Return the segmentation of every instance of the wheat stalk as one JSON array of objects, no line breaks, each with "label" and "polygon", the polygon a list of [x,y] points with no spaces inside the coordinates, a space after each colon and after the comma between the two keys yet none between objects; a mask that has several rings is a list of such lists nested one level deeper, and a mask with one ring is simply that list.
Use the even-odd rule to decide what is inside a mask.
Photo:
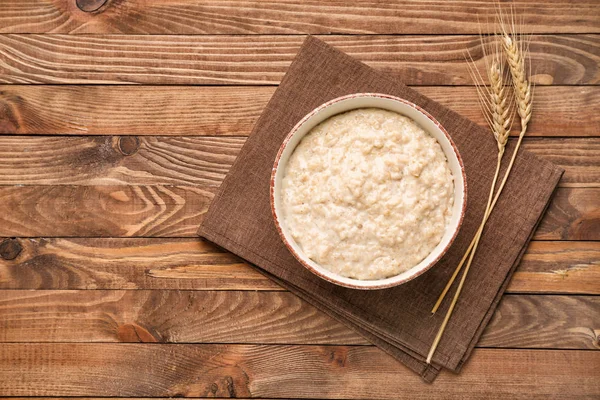
[{"label": "wheat stalk", "polygon": [[[482,231],[489,215],[503,156],[510,132],[512,117],[511,96],[505,85],[504,62],[501,50],[498,45],[499,41],[494,36],[492,50],[489,57],[485,50],[486,44],[481,36],[481,45],[484,50],[485,69],[490,86],[486,86],[470,53],[468,62],[469,70],[477,89],[479,103],[483,114],[496,140],[498,149],[496,167],[482,221],[474,237],[473,244],[466,252],[435,306],[432,312],[436,312],[452,282],[466,260],[471,248],[474,255]],[[451,315],[465,280],[461,279],[461,283],[433,343],[427,358],[428,364],[431,360]],[[464,277],[470,266],[470,261],[465,270]]]},{"label": "wheat stalk", "polygon": [[[533,96],[532,87],[526,76],[525,60],[527,54],[527,50],[522,39],[523,35],[516,32],[516,25],[514,21],[514,11],[512,14],[510,34],[501,12],[498,16],[501,28],[501,41],[504,52],[507,58],[515,95],[516,105],[521,123],[521,130],[517,144],[516,149],[520,147],[522,139],[527,129],[528,123],[531,117]],[[482,234],[479,229],[471,242],[466,252],[440,295],[433,308],[431,313],[435,313],[439,307],[475,245],[478,236]],[[485,215],[485,222],[489,217],[497,200],[495,199]],[[516,156],[516,151],[510,161],[507,172],[510,172]],[[505,181],[508,177],[508,173],[506,173],[504,182],[499,187],[504,188]]]},{"label": "wheat stalk", "polygon": [[[520,119],[521,129],[518,140],[506,171],[495,196],[490,204],[491,195],[488,199],[488,205],[482,223],[468,249],[447,286],[450,286],[458,273],[467,254],[470,254],[464,271],[455,294],[440,328],[433,343],[427,358],[427,363],[430,363],[459,297],[478,246],[483,228],[498,200],[512,170],[517,154],[531,118],[533,100],[531,84],[528,80],[525,65],[526,54],[521,37],[515,32],[514,16],[512,20],[512,29],[509,34],[503,19],[500,13],[501,37],[502,45],[510,71],[516,107]],[[490,79],[490,87],[493,91],[494,84]],[[436,304],[435,310],[441,302],[440,298]],[[498,157],[498,168],[502,157]],[[494,182],[497,178],[498,172],[497,167]],[[491,194],[493,194],[494,184],[492,184]],[[447,290],[445,289],[441,299]]]},{"label": "wheat stalk", "polygon": [[504,73],[504,61],[502,55],[502,50],[497,45],[501,42],[495,37],[492,43],[496,46],[492,48],[489,57],[486,51],[486,46],[482,36],[481,42],[489,86],[487,87],[470,53],[467,64],[471,75],[477,89],[479,103],[485,119],[496,140],[498,148],[497,162],[483,219],[473,239],[454,272],[432,309],[432,314],[437,311],[455,279],[481,235],[488,217],[491,212],[491,205],[499,173],[502,158],[504,154],[513,119],[512,92],[507,92]]}]

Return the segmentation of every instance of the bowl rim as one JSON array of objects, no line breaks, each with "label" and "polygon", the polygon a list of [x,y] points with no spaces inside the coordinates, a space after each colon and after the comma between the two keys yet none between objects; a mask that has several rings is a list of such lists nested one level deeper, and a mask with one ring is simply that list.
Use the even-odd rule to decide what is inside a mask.
[{"label": "bowl rim", "polygon": [[[467,203],[467,183],[464,163],[456,145],[447,131],[434,117],[421,107],[405,99],[395,96],[381,93],[365,92],[359,92],[337,97],[318,106],[303,117],[288,133],[280,146],[273,165],[270,180],[270,205],[274,223],[280,237],[287,248],[298,262],[311,272],[321,278],[336,285],[353,289],[370,290],[384,289],[397,286],[413,280],[433,267],[447,252],[454,242],[462,226],[466,211]],[[361,280],[350,278],[357,283],[342,282],[317,270],[311,265],[299,254],[295,250],[284,233],[275,208],[275,183],[277,172],[280,166],[281,157],[291,139],[304,124],[324,109],[338,102],[359,97],[381,98],[399,102],[415,109],[435,124],[446,137],[451,145],[458,162],[462,176],[463,202],[456,228],[447,244],[430,263],[402,279],[390,280],[403,273],[384,279],[388,282],[377,285],[361,285],[360,282],[372,282],[378,280]],[[356,107],[341,112],[345,112],[364,107]]]}]

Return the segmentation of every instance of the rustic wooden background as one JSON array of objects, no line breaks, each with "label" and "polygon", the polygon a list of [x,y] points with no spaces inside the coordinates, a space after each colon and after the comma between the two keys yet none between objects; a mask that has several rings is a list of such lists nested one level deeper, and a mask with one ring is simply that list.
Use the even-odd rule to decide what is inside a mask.
[{"label": "rustic wooden background", "polygon": [[530,32],[536,108],[525,148],[567,169],[555,198],[476,351],[460,375],[444,372],[433,385],[427,385],[411,372],[360,337],[250,269],[240,259],[196,238],[194,234],[214,193],[307,33],[314,34],[374,67],[387,72],[455,110],[483,123],[462,53],[467,46],[479,58],[477,22],[494,17],[494,3],[486,0],[368,1],[34,0],[0,0],[0,343],[0,395],[20,397],[231,397],[356,399],[371,398],[600,398],[600,383],[600,3],[596,0],[517,1],[517,8]]}]

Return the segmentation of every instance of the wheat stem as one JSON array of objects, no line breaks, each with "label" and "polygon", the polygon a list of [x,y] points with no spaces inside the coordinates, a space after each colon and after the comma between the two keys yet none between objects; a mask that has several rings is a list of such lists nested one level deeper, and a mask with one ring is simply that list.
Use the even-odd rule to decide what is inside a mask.
[{"label": "wheat stem", "polygon": [[[468,248],[437,300],[431,312],[436,313],[468,257],[472,249],[476,249],[479,238],[483,231],[485,225],[493,208],[492,201],[499,174],[501,161],[508,138],[512,121],[511,113],[512,109],[510,105],[512,103],[507,104],[509,97],[505,92],[504,77],[504,72],[502,67],[501,60],[498,56],[498,50],[494,56],[494,60],[487,68],[490,87],[486,90],[489,97],[487,101],[480,99],[480,102],[489,105],[486,107],[481,107],[482,111],[489,121],[490,128],[496,139],[498,150],[498,159],[487,202],[482,221],[471,242]],[[473,71],[474,67],[469,64],[471,74],[476,80],[477,76]],[[478,89],[480,85],[476,85],[481,98],[482,89]],[[487,111],[492,115],[487,117],[486,112]]]},{"label": "wheat stem", "polygon": [[492,203],[494,196],[495,187],[498,179],[502,159],[504,152],[504,147],[498,153],[496,168],[489,195],[483,219],[478,229],[467,250],[464,254],[460,262],[457,266],[453,274],[443,290],[431,311],[432,314],[436,313],[450,288],[471,252],[472,249],[476,250],[479,239],[482,234],[483,230],[495,203]]},{"label": "wheat stem", "polygon": [[[518,140],[505,173],[492,202],[489,201],[494,191],[493,187],[497,181],[503,150],[499,146],[498,161],[495,175],[483,220],[472,242],[471,250],[464,254],[470,254],[467,263],[453,299],[428,354],[426,361],[430,363],[437,348],[460,295],[479,243],[483,229],[504,188],[512,169],[532,114],[532,100],[531,85],[526,78],[525,63],[525,57],[522,46],[515,41],[511,35],[507,33],[503,23],[502,25],[503,32],[502,37],[503,50],[506,55],[512,80],[517,109],[521,124],[521,129]],[[494,129],[499,126],[495,124],[491,127],[498,141],[499,137]],[[457,267],[453,275],[454,279],[461,267]],[[490,85],[493,91],[495,86],[491,81]],[[447,286],[453,283],[449,282]]]},{"label": "wheat stem", "polygon": [[[525,56],[526,50],[523,49],[523,40],[517,42],[514,38],[515,34],[509,34],[506,29],[505,25],[501,19],[502,39],[502,44],[508,63],[513,85],[513,91],[515,96],[517,111],[520,118],[521,129],[517,143],[497,195],[484,219],[483,225],[484,225],[493,209],[510,173],[516,157],[517,152],[521,145],[522,139],[526,132],[528,124],[530,120],[532,112],[533,97],[530,82],[526,79]],[[433,308],[431,313],[435,313],[438,309],[465,262],[469,253],[475,247],[475,243],[478,239],[477,237],[482,234],[483,226],[481,226],[472,240],[465,254],[456,268],[453,274],[440,295]],[[511,30],[515,30],[514,23]]]},{"label": "wheat stem", "polygon": [[[468,257],[471,252],[476,252],[477,244],[482,233],[484,226],[492,212],[505,185],[516,158],[517,152],[521,145],[522,139],[528,127],[525,125],[520,132],[518,140],[510,160],[509,165],[499,186],[498,191],[491,204],[491,206],[488,201],[488,207],[482,223],[464,255],[444,289],[440,295],[437,301],[432,309],[432,313],[438,312],[437,311],[442,302]],[[498,178],[498,168],[496,171],[496,179]],[[496,181],[492,185],[493,188]]]},{"label": "wheat stem", "polygon": [[[497,163],[495,174],[488,199],[485,216],[470,247],[474,250],[472,252],[467,251],[463,257],[461,265],[470,253],[469,259],[458,286],[449,308],[440,327],[428,354],[426,362],[429,364],[432,358],[444,332],[447,324],[452,314],[461,292],[468,272],[469,270],[480,239],[483,228],[491,212],[492,204],[491,203],[501,164],[504,148],[498,152]],[[431,313],[435,313],[443,297],[441,297]],[[455,276],[460,271],[460,267],[455,270]]]},{"label": "wheat stem", "polygon": [[[502,37],[502,44],[509,68],[512,80],[516,106],[521,123],[521,131],[514,150],[497,192],[490,204],[501,163],[503,150],[500,145],[499,136],[495,130],[498,126],[493,118],[492,130],[498,142],[498,161],[488,201],[483,220],[465,255],[469,254],[468,261],[453,298],[427,356],[427,363],[430,363],[441,340],[449,320],[453,312],[463,287],[477,250],[483,229],[503,190],[514,165],[520,147],[526,132],[531,117],[533,101],[531,86],[526,77],[525,62],[525,56],[521,40],[518,44],[514,39],[514,24],[512,29],[513,34],[508,33],[504,24],[501,19]],[[464,256],[434,308],[435,313],[448,289],[458,274],[466,257]],[[490,79],[490,85],[492,92],[495,88],[494,84]]]}]

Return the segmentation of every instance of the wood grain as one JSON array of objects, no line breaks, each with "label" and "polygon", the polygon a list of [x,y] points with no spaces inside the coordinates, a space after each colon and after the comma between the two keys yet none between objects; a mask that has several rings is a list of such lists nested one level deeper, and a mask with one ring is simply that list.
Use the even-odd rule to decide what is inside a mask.
[{"label": "wood grain", "polygon": [[531,241],[518,268],[512,278],[507,291],[512,292],[522,292],[531,293],[535,292],[558,293],[581,293],[600,294],[600,242],[573,242]]},{"label": "wood grain", "polygon": [[245,142],[245,138],[229,137],[137,137],[132,136],[118,137],[105,136],[87,137],[40,137],[0,136],[0,184],[87,185],[127,185],[132,184],[155,185],[199,185],[206,188],[210,188],[219,186]]},{"label": "wood grain", "polygon": [[[22,238],[18,239],[5,239],[2,243],[11,243],[11,247],[19,250],[15,258],[6,258],[0,251],[0,289],[149,289],[274,291],[283,289],[235,256],[209,243],[195,238],[185,239],[147,238]],[[541,242],[533,241],[529,246],[507,290],[510,293],[551,293],[600,294],[600,242]]]},{"label": "wood grain", "polygon": [[515,348],[550,348],[593,349],[600,350],[600,321],[597,316],[600,315],[600,298],[596,296],[542,296],[511,295],[503,297],[499,306],[477,345],[478,347]]},{"label": "wood grain", "polygon": [[194,236],[213,196],[213,192],[195,187],[169,186],[158,186],[0,186],[0,237],[25,236],[55,236],[130,237],[134,236],[173,237]]},{"label": "wood grain", "polygon": [[[184,36],[150,35],[143,36],[99,35],[95,36],[6,34],[0,36],[0,83],[107,84],[141,83],[146,84],[185,84],[252,85],[278,84],[303,41],[304,36]],[[325,41],[377,69],[391,74],[408,85],[453,85],[472,84],[465,62],[464,54],[467,47],[478,63],[483,64],[481,43],[478,36],[356,36],[336,35],[322,37]],[[532,81],[539,85],[556,84],[586,85],[600,82],[599,62],[600,35],[533,35],[530,44],[533,76]]]},{"label": "wood grain", "polygon": [[[0,133],[20,134],[116,135],[220,135],[247,136],[276,88],[266,86],[248,87],[208,86],[194,87],[182,86],[151,86],[37,85],[0,85]],[[600,113],[596,112],[600,105],[600,86],[567,87],[561,86],[538,86],[535,90],[535,115],[527,132],[527,136],[550,136],[569,137],[600,136]],[[424,86],[415,89],[481,125],[485,125],[474,88],[445,86],[428,87]],[[514,126],[513,135],[518,134]]]},{"label": "wood grain", "polygon": [[[495,16],[495,4],[480,0],[467,3],[458,0],[421,2],[414,0],[397,3],[385,1],[357,2],[352,3],[333,1],[290,1],[280,2],[241,1],[161,0],[149,2],[140,0],[129,0],[125,2],[107,2],[103,0],[57,0],[51,1],[36,0],[24,2],[17,0],[5,0],[0,11],[0,32],[29,33],[116,33],[139,34],[253,34],[326,33],[383,33],[396,34],[419,33],[477,33],[477,21],[493,20]],[[520,0],[514,4],[527,27],[533,32],[599,32],[600,13],[592,0],[576,2],[565,0],[540,2],[529,0]],[[494,27],[484,25],[483,29],[490,30]]]},{"label": "wood grain", "polygon": [[[118,342],[288,344],[370,344],[359,335],[327,316],[289,292],[215,291],[100,290],[86,291],[32,291],[12,290],[0,292],[0,326],[5,327],[0,332],[0,342]],[[600,326],[594,316],[600,314],[600,296],[546,296],[512,295],[505,296],[477,347],[580,349],[599,349]]]},{"label": "wood grain", "polygon": [[[197,229],[213,196],[213,189],[201,189],[197,187],[152,185],[148,186],[21,186],[0,186],[0,237],[75,237],[79,236],[106,237],[195,237]],[[558,190],[534,237],[539,240],[600,240],[600,188],[564,188]]]},{"label": "wood grain", "polygon": [[[209,188],[219,186],[245,142],[244,137],[216,137],[122,136],[66,137],[46,136],[26,137],[20,136],[0,136],[0,185],[24,184],[29,185],[198,185]],[[559,186],[600,187],[600,138],[526,138],[523,148],[564,168],[566,171]]]},{"label": "wood grain", "polygon": [[524,142],[524,148],[540,157],[564,168],[565,172],[560,184],[562,186],[569,186],[600,187],[600,140],[595,139],[568,139],[532,138]]},{"label": "wood grain", "polygon": [[156,239],[138,238],[116,239],[78,238],[33,238],[29,239],[5,239],[9,241],[15,241],[21,250],[19,256],[12,260],[0,259],[0,288],[5,289],[174,289],[197,290],[281,290],[283,289],[235,256],[209,243],[196,238],[186,239]]},{"label": "wood grain", "polygon": [[[222,135],[247,136],[276,88],[263,86],[251,87],[203,86],[199,87],[181,86],[148,86],[38,85],[0,85],[0,132],[22,134],[124,135]],[[587,93],[577,97],[586,104],[600,103],[600,87],[597,94]],[[593,90],[597,87],[583,87],[582,91]],[[541,92],[558,88],[544,87]]]},{"label": "wood grain", "polygon": [[533,238],[535,239],[554,240],[564,240],[568,238],[571,240],[600,240],[600,189],[592,189],[574,190],[558,189]]},{"label": "wood grain", "polygon": [[246,397],[343,398],[420,399],[439,397],[456,399],[492,397],[501,394],[507,398],[591,398],[600,395],[600,386],[594,366],[600,362],[600,352],[580,350],[557,350],[553,351],[478,349],[460,375],[443,372],[433,385],[424,384],[418,376],[378,349],[368,346],[203,345],[180,344],[3,344],[0,348],[0,396],[93,396]]},{"label": "wood grain", "polygon": [[525,148],[567,169],[552,203],[470,361],[459,375],[443,372],[433,385],[423,384],[419,377],[345,327],[273,283],[234,255],[194,236],[199,222],[250,131],[308,33],[324,35],[320,38],[483,125],[463,55],[467,47],[483,65],[478,22],[494,16],[496,3],[483,0],[341,2],[337,1],[169,0],[0,0],[0,395],[77,399],[187,397],[381,399],[600,398],[599,362],[600,262],[600,51],[600,8],[595,0],[512,0],[530,33],[536,105]]},{"label": "wood grain", "polygon": [[[4,327],[0,332],[0,342],[125,342],[198,343],[308,344],[369,344],[362,337],[327,316],[289,292],[221,291],[120,290],[38,291],[5,290],[0,292],[0,326]],[[580,348],[586,348],[585,340],[580,340]],[[33,314],[38,316],[32,321]]]}]

